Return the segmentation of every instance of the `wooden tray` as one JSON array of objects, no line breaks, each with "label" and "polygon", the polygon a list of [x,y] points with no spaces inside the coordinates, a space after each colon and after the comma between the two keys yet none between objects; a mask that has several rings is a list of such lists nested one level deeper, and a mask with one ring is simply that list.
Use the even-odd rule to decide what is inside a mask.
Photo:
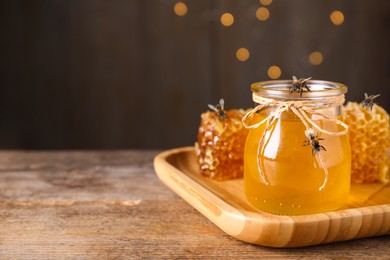
[{"label": "wooden tray", "polygon": [[220,182],[204,177],[200,175],[193,147],[185,147],[167,151],[160,154],[154,159],[154,167],[161,181],[226,233],[242,241],[265,246],[276,247],[298,247],[375,236],[390,234],[390,187],[379,184],[367,185],[352,185],[351,194],[347,206],[337,211],[317,214],[294,216],[275,215],[260,211],[252,207],[246,199],[243,190],[243,179],[232,180]]}]

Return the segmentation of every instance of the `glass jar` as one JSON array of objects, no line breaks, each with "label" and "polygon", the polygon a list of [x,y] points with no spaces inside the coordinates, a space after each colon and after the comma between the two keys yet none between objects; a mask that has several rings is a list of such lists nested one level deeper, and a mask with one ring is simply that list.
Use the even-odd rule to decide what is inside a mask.
[{"label": "glass jar", "polygon": [[[291,215],[300,214],[311,214],[335,210],[343,206],[347,201],[350,189],[351,157],[346,125],[342,123],[342,105],[347,88],[344,84],[315,80],[306,81],[310,90],[299,93],[290,93],[293,81],[289,80],[255,82],[251,87],[254,96],[276,101],[254,110],[245,120],[252,126],[262,121],[264,122],[250,129],[246,143],[244,158],[244,177],[245,193],[248,200],[254,207],[270,213]],[[285,104],[283,112],[281,112],[281,105]],[[301,116],[304,112],[308,120]],[[332,103],[336,98],[339,102]],[[294,112],[298,110],[303,113]]]}]

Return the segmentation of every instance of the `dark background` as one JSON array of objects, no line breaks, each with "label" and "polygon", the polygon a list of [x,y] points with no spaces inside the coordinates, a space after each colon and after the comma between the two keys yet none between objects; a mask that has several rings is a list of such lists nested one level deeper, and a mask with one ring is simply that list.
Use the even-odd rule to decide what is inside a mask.
[{"label": "dark background", "polygon": [[[281,79],[289,79],[293,75],[342,82],[349,86],[348,100],[361,100],[365,91],[371,94],[381,93],[378,103],[390,111],[390,1],[341,0],[275,0],[267,7],[270,11],[270,18],[262,22],[256,19],[256,10],[263,5],[258,1],[184,0],[189,10],[185,16],[177,16],[172,9],[176,1],[160,0],[0,0],[0,148],[45,149],[78,149],[169,148],[194,144],[200,113],[223,97],[227,108],[252,107],[250,83],[268,79],[267,70],[272,65],[278,65],[282,71]],[[333,10],[341,10],[345,16],[344,24],[334,26],[328,17]],[[309,64],[308,57],[312,51],[320,51],[324,57],[324,62],[317,66]],[[231,12],[236,19],[231,27],[222,26],[219,19],[224,12]],[[250,58],[244,62],[236,60],[235,53],[240,46],[250,50]]]}]

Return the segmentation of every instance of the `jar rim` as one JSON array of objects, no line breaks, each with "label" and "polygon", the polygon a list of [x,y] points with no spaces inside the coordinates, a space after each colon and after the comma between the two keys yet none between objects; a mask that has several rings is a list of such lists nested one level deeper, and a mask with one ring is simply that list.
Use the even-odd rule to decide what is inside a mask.
[{"label": "jar rim", "polygon": [[299,99],[318,99],[335,96],[342,95],[348,92],[348,88],[346,85],[341,83],[322,80],[310,80],[306,81],[307,86],[309,87],[311,91],[306,90],[302,92],[302,96],[299,92],[290,93],[289,87],[292,87],[293,80],[270,80],[266,81],[256,82],[251,85],[252,92],[256,93],[259,95],[267,98],[286,99],[294,100]]}]

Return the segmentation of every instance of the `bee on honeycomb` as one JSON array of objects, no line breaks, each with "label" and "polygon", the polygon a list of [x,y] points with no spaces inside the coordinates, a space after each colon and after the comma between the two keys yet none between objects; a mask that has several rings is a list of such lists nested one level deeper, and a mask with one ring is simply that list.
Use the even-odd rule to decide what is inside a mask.
[{"label": "bee on honeycomb", "polygon": [[[345,121],[349,126],[349,133],[352,157],[352,174],[351,179],[353,183],[367,183],[378,182],[389,183],[390,149],[390,137],[389,114],[381,107],[372,102],[367,105],[368,100],[364,100],[361,105],[355,102],[350,102],[343,108],[346,115]],[[378,96],[369,96],[376,97]]]},{"label": "bee on honeycomb", "polygon": [[248,131],[243,125],[241,119],[245,115],[245,111],[236,109],[228,110],[224,110],[224,102],[222,98],[217,106],[209,105],[209,108],[214,111],[209,111],[201,114],[201,122],[199,128],[197,141],[195,147],[201,174],[217,180],[224,180],[238,178],[243,176],[243,168],[244,148]]}]

